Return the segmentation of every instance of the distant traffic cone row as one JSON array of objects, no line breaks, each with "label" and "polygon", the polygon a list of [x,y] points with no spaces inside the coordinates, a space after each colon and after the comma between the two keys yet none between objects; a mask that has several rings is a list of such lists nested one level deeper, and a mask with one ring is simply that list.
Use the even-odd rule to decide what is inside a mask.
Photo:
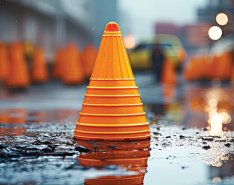
[{"label": "distant traffic cone row", "polygon": [[29,72],[28,67],[25,60],[21,46],[19,43],[15,42],[10,45],[10,51],[9,49],[10,57],[10,64],[9,71],[7,77],[6,84],[8,88],[13,89],[24,89],[28,87],[30,82],[29,77]]},{"label": "distant traffic cone row", "polygon": [[198,80],[205,80],[203,79],[209,80],[213,80],[217,79],[222,80],[231,80],[232,76],[232,69],[234,65],[232,56],[230,52],[225,52],[225,53],[218,55],[209,56],[207,55],[196,56],[192,56],[188,64],[184,70],[184,77],[187,81]]},{"label": "distant traffic cone row", "polygon": [[41,48],[37,48],[34,53],[33,56],[32,68],[31,73],[32,71],[32,82],[39,84],[44,83],[48,80],[48,76],[47,65],[46,65],[44,53],[42,49]]},{"label": "distant traffic cone row", "polygon": [[118,24],[111,22],[106,25],[100,45],[93,72],[90,81],[79,117],[74,134],[76,139],[89,140],[136,140],[149,138],[149,126],[146,120],[145,114],[138,90],[135,81],[123,42],[121,33]]},{"label": "distant traffic cone row", "polygon": [[16,42],[11,42],[9,45],[5,43],[0,43],[0,84],[5,84],[7,88],[12,89],[23,89],[27,88],[30,84],[30,75],[32,83],[37,84],[41,84],[46,82],[49,80],[49,76],[51,76],[67,85],[78,85],[84,82],[86,78],[90,77],[93,69],[97,53],[96,48],[91,44],[87,45],[84,49],[82,53],[78,49],[75,44],[71,43],[64,48],[60,48],[56,51],[54,61],[52,68],[52,74],[50,75],[46,65],[48,65],[45,58],[45,54],[43,49],[39,47],[33,47],[32,44]]},{"label": "distant traffic cone row", "polygon": [[70,44],[67,48],[66,59],[66,63],[63,67],[64,71],[63,78],[63,82],[68,85],[74,85],[82,83],[84,79],[84,75],[83,70],[81,64],[80,58],[80,54],[77,49],[75,45],[74,44]]}]

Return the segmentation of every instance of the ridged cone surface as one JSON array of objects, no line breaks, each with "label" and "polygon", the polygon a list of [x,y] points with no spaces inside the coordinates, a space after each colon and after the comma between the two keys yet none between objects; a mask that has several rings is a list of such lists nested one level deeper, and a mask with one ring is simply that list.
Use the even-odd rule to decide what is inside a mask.
[{"label": "ridged cone surface", "polygon": [[74,44],[69,44],[67,48],[66,55],[66,64],[65,62],[63,66],[64,68],[64,72],[62,76],[63,76],[63,82],[68,85],[74,85],[82,83],[84,79],[84,73],[81,65],[80,54],[78,50]]},{"label": "ridged cone surface", "polygon": [[7,49],[4,45],[0,44],[0,81],[6,82],[5,81],[6,79],[8,74],[9,68],[9,59]]},{"label": "ridged cone surface", "polygon": [[9,88],[26,88],[28,87],[30,82],[29,79],[29,72],[28,67],[24,58],[22,48],[20,44],[18,43],[13,43],[10,47],[10,63],[9,72],[7,77],[6,84],[8,87]]},{"label": "ridged cone surface", "polygon": [[103,34],[91,79],[85,95],[85,97],[75,131],[75,138],[79,139],[88,140],[96,139],[97,140],[134,140],[149,139],[149,126],[146,119],[137,86],[136,86],[134,77],[123,42],[121,33],[117,24],[112,22],[107,24],[106,28]]},{"label": "ridged cone surface", "polygon": [[120,33],[116,33],[116,35],[109,35],[108,32],[104,32],[99,49],[91,79],[130,79],[134,78],[127,54],[124,45],[121,34]]},{"label": "ridged cone surface", "polygon": [[46,65],[44,53],[42,49],[41,48],[37,48],[34,53],[33,57],[32,68],[32,81],[36,83],[43,83],[47,81],[48,80],[48,76],[47,65]]}]

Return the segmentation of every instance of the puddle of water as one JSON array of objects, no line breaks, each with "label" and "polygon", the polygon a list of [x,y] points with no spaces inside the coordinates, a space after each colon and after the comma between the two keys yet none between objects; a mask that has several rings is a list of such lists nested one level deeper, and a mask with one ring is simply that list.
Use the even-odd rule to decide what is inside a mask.
[{"label": "puddle of water", "polygon": [[[142,101],[146,100],[145,109],[151,125],[151,141],[123,142],[89,142],[73,140],[73,133],[79,110],[74,103],[77,98],[82,102],[82,95],[75,95],[75,89],[63,89],[56,98],[71,93],[70,101],[73,105],[69,109],[66,103],[62,109],[62,103],[53,102],[53,106],[47,108],[50,97],[45,96],[41,107],[33,107],[33,102],[21,103],[22,107],[15,108],[10,100],[6,98],[0,109],[0,183],[21,184],[50,184],[56,182],[56,184],[140,184],[152,185],[157,184],[193,185],[214,184],[234,184],[234,168],[233,157],[234,153],[233,112],[234,103],[233,91],[230,87],[220,88],[199,87],[173,88],[154,87],[159,91],[156,98],[150,87],[146,85],[142,89]],[[22,95],[20,102],[28,96],[39,96],[38,95]]]}]

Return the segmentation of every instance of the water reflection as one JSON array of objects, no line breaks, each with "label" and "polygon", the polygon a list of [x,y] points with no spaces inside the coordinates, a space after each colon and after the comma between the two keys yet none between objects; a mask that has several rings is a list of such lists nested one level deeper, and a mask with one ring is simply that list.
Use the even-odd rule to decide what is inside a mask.
[{"label": "water reflection", "polygon": [[10,109],[8,110],[0,111],[0,136],[20,136],[25,134],[26,130],[27,129],[23,126],[21,126],[22,124],[26,122],[27,116],[27,111],[24,109]]},{"label": "water reflection", "polygon": [[206,111],[208,115],[208,127],[211,135],[222,135],[223,133],[224,125],[230,123],[232,119],[231,119],[232,103],[232,98],[225,90],[216,88],[208,91],[207,90],[206,96],[205,96],[207,100],[205,112]]},{"label": "water reflection", "polygon": [[[22,108],[12,108],[8,109],[0,109],[0,136],[17,136],[26,135],[26,132],[28,128],[33,129],[37,129],[41,127],[37,124],[41,124],[42,129],[43,128],[43,124],[55,122],[58,124],[63,123],[61,124],[67,123],[71,123],[71,119],[74,123],[75,122],[77,118],[77,110],[69,109],[64,109],[42,110],[30,110]],[[52,128],[53,124],[51,124]]]},{"label": "water reflection", "polygon": [[[228,162],[224,163],[222,166],[218,167],[220,168],[214,167],[211,166],[209,169],[209,177],[213,183],[217,183],[222,182],[225,178],[226,177],[232,177],[234,174],[234,163],[232,162]],[[232,154],[230,154],[230,159],[234,160],[233,159],[234,155]]]},{"label": "water reflection", "polygon": [[121,142],[99,141],[78,141],[78,144],[87,148],[91,151],[85,154],[81,154],[78,158],[79,162],[81,166],[91,167],[95,167],[99,168],[107,166],[116,165],[128,170],[128,171],[133,172],[131,175],[124,175],[120,177],[118,176],[106,176],[93,179],[85,179],[85,184],[96,184],[100,185],[105,184],[113,184],[111,185],[123,184],[134,185],[143,184],[144,178],[145,172],[146,174],[147,163],[149,155],[150,141],[148,140],[141,141],[125,141]]}]

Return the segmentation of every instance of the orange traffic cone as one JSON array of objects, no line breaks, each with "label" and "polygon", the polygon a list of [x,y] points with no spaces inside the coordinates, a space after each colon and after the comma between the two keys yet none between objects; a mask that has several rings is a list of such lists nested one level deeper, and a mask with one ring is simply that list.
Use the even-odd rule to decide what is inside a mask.
[{"label": "orange traffic cone", "polygon": [[0,81],[5,82],[6,79],[8,74],[9,66],[9,61],[8,54],[6,46],[4,46],[4,45],[0,43]]},{"label": "orange traffic cone", "polygon": [[145,114],[138,90],[135,81],[123,42],[122,36],[118,24],[110,21],[106,26],[101,42],[94,68],[86,94],[76,127],[74,135],[76,139],[89,140],[133,140],[148,139],[150,135],[148,122],[146,120]]},{"label": "orange traffic cone", "polygon": [[97,53],[97,52],[96,48],[91,45],[88,45],[84,50],[82,54],[82,62],[84,70],[86,77],[90,78],[91,75],[94,67],[96,57]]},{"label": "orange traffic cone", "polygon": [[74,85],[82,83],[84,79],[84,75],[81,64],[79,52],[77,50],[76,46],[73,44],[69,44],[67,48],[66,55],[66,64],[63,65],[64,69],[63,78],[63,82],[67,85]]},{"label": "orange traffic cone", "polygon": [[24,58],[21,46],[19,43],[12,43],[10,47],[10,65],[8,74],[6,82],[7,87],[10,89],[24,89],[28,87],[29,85],[29,78],[28,67]]},{"label": "orange traffic cone", "polygon": [[[98,167],[98,168],[112,165],[116,165],[121,167],[129,171],[136,172],[132,175],[127,175],[119,177],[115,176],[108,176],[100,177],[93,179],[85,179],[85,184],[94,185],[98,184],[99,185],[108,185],[106,184],[119,185],[126,184],[130,185],[143,184],[144,178],[146,171],[149,154],[150,143],[149,140],[143,140],[141,141],[133,141],[129,142],[123,141],[114,142],[108,141],[97,141],[91,143],[87,141],[78,141],[78,144],[85,147],[91,151],[96,147],[95,152],[91,152],[79,155],[78,159],[81,166],[90,167]],[[114,148],[110,148],[111,145]]]},{"label": "orange traffic cone", "polygon": [[170,60],[166,59],[164,62],[162,72],[162,76],[161,83],[165,84],[169,84],[173,85],[176,84],[177,80],[176,82],[176,74],[173,64]]},{"label": "orange traffic cone", "polygon": [[45,83],[48,79],[48,75],[47,66],[46,64],[43,50],[41,48],[37,48],[34,52],[33,56],[32,69],[32,80],[33,82],[38,84]]}]

